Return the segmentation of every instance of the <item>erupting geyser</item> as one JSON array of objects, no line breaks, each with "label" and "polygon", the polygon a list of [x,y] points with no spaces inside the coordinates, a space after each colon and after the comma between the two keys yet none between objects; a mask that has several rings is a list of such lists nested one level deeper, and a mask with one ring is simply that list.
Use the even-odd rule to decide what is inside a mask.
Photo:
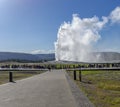
[{"label": "erupting geyser", "polygon": [[90,57],[88,57],[88,52],[89,54],[92,50],[92,47],[94,43],[98,41],[100,38],[99,32],[107,22],[108,21],[106,17],[102,17],[103,20],[101,22],[98,17],[95,16],[91,18],[85,18],[81,19],[78,15],[73,15],[73,17],[72,22],[63,22],[65,23],[61,25],[58,31],[57,37],[57,41],[55,43],[55,55],[57,62],[58,60],[71,61],[89,61],[90,59]]},{"label": "erupting geyser", "polygon": [[102,30],[102,29],[106,23],[113,25],[115,23],[119,23],[120,25],[120,7],[116,7],[110,14],[110,15],[106,17],[102,17],[102,20],[98,20],[100,19],[96,16],[95,16],[91,18],[81,18],[76,14],[73,15],[73,18],[71,22],[64,22],[60,27],[58,31],[57,37],[57,41],[55,43],[55,56],[57,61],[61,60],[66,61],[99,61],[99,60],[101,56],[99,54],[95,56],[90,54],[90,53],[94,51],[93,45],[99,40],[101,36],[100,37],[99,31]]}]

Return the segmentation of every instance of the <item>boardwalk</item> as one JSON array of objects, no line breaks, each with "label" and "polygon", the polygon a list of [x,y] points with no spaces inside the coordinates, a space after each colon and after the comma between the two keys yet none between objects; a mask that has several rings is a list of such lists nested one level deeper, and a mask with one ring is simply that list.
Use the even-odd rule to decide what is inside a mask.
[{"label": "boardwalk", "polygon": [[[64,71],[57,71],[53,70],[55,71],[48,72],[32,77],[26,79],[20,80],[15,83],[8,83],[0,86],[0,107],[76,107],[80,106],[76,101],[72,91],[70,84],[67,79]],[[82,106],[80,107],[92,107],[90,106],[85,106],[83,105],[85,104],[81,104]],[[79,97],[77,98],[81,98],[81,102],[82,103],[82,101],[84,98]],[[84,96],[85,95],[81,96],[84,97]],[[80,99],[78,99],[79,100],[80,102]],[[86,103],[88,103],[87,101]]]}]

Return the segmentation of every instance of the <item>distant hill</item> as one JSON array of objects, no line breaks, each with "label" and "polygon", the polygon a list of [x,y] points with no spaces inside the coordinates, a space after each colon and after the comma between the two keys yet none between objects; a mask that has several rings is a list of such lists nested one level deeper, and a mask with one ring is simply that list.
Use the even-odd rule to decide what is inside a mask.
[{"label": "distant hill", "polygon": [[[8,61],[8,60],[12,61],[16,60],[14,61],[51,61],[55,60],[55,55],[54,53],[48,54],[31,54],[23,53],[9,52],[0,52],[0,61]],[[97,58],[97,62],[120,62],[120,53],[114,52],[92,52],[94,53],[89,53],[91,54],[87,56],[91,59],[90,60],[89,62],[95,61]]]},{"label": "distant hill", "polygon": [[38,54],[34,55],[37,56],[39,60],[49,60],[50,61],[55,60],[55,54],[53,53],[49,54]]},{"label": "distant hill", "polygon": [[0,52],[0,61],[14,60],[12,61],[16,60],[17,61],[44,61],[45,60],[46,61],[55,60],[55,55],[53,54],[31,54],[23,53],[9,52]]},{"label": "distant hill", "polygon": [[96,52],[92,54],[94,55],[94,57],[98,58],[98,61],[102,62],[106,61],[104,62],[120,62],[120,53],[114,52]]}]

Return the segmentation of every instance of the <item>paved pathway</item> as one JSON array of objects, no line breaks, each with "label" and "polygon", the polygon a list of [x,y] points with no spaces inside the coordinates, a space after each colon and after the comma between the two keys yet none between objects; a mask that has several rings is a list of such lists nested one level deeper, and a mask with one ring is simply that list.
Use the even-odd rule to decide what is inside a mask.
[{"label": "paved pathway", "polygon": [[36,76],[21,80],[20,80],[15,83],[10,83],[4,84],[0,86],[0,107],[78,107],[74,97],[72,93],[71,89],[65,75],[65,72],[63,71],[59,71],[59,70],[57,71],[47,72]]}]

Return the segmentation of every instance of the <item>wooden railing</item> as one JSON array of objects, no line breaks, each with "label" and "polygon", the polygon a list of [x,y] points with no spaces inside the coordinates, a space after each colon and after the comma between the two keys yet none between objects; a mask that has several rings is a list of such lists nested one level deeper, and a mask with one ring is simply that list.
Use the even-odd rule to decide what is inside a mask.
[{"label": "wooden railing", "polygon": [[92,71],[101,70],[102,71],[107,70],[111,71],[112,70],[120,70],[120,67],[110,67],[112,68],[108,67],[110,68],[106,67],[102,67],[104,68],[76,68],[70,69],[66,69],[66,71],[73,71],[73,77],[75,81],[77,77],[76,71],[77,72],[78,70],[79,74],[79,80],[81,83],[82,79],[82,71]]}]

